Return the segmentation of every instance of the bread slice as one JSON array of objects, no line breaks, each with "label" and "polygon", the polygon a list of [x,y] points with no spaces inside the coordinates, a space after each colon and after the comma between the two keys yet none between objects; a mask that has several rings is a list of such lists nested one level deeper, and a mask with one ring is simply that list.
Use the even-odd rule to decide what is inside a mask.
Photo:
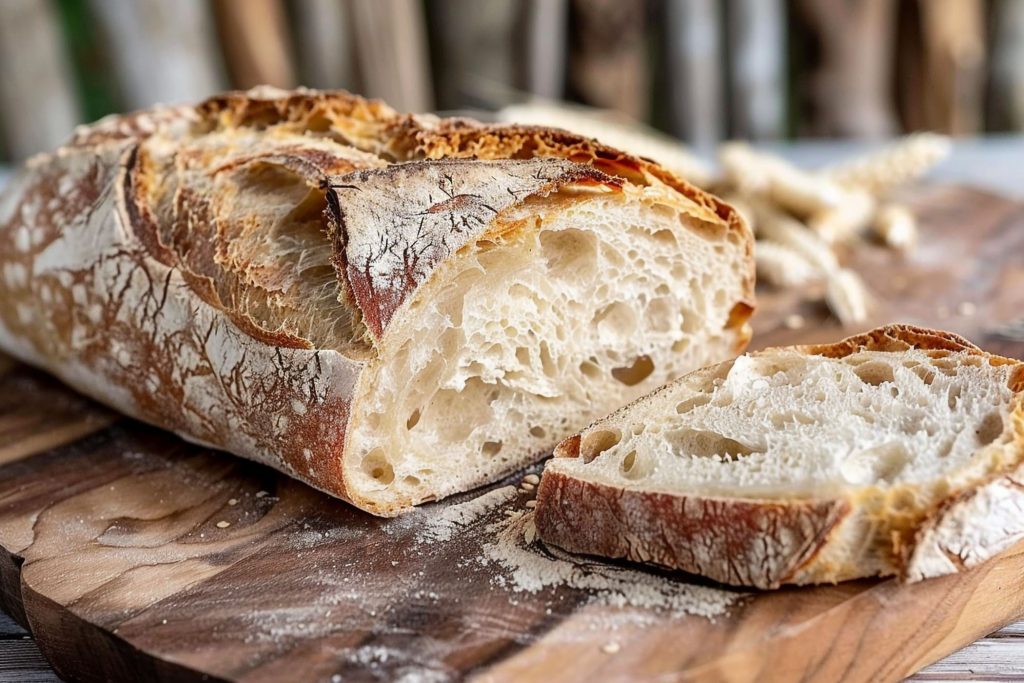
[{"label": "bread slice", "polygon": [[829,345],[767,349],[689,374],[601,420],[557,446],[540,482],[535,522],[541,539],[570,551],[633,560],[696,573],[724,583],[769,588],[894,574],[911,581],[960,571],[980,563],[1024,537],[1024,407],[1024,363],[984,353],[963,338],[942,332],[894,324]]},{"label": "bread slice", "polygon": [[266,463],[375,514],[387,515],[485,483],[523,466],[587,423],[685,372],[733,356],[747,344],[753,297],[752,235],[733,209],[652,163],[561,131],[398,114],[383,104],[340,92],[258,90],[221,95],[194,107],[165,108],[110,118],[81,129],[57,152],[36,157],[0,201],[0,348],[54,373],[80,391],[184,437]]}]

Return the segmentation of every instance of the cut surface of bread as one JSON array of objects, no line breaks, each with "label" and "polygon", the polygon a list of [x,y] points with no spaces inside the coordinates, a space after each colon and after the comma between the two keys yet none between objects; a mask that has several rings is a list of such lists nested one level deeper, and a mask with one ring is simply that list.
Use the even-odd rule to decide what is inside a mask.
[{"label": "cut surface of bread", "polygon": [[389,515],[490,481],[528,463],[587,422],[696,367],[731,357],[747,344],[753,300],[752,236],[733,209],[651,163],[564,132],[404,114],[344,92],[256,90],[217,97],[195,107],[164,108],[106,119],[78,131],[64,148],[35,159],[0,200],[0,347],[26,361],[46,368],[79,390],[128,413],[197,441],[266,463],[374,513]]},{"label": "cut surface of bread", "polygon": [[[537,529],[543,540],[576,552],[629,558],[705,575],[723,582],[768,588],[787,583],[814,583],[890,574],[916,579],[970,567],[1020,539],[1024,530],[1019,508],[1024,508],[1024,488],[1015,488],[1024,450],[1021,392],[1024,388],[1022,363],[984,353],[955,335],[905,326],[889,326],[831,345],[769,349],[691,373],[620,410],[560,444],[545,470],[538,495]],[[1016,491],[1016,503],[1004,501],[1007,486]]]},{"label": "cut surface of bread", "polygon": [[738,280],[721,277],[720,270],[742,268],[745,257],[739,243],[691,222],[670,204],[663,190],[596,191],[584,188],[571,204],[560,196],[534,201],[506,214],[493,229],[496,238],[459,253],[411,300],[407,314],[396,318],[383,341],[380,362],[369,367],[363,381],[369,389],[353,417],[348,477],[363,489],[399,499],[447,495],[519,467],[577,428],[709,359],[727,356],[736,341],[726,330]]}]

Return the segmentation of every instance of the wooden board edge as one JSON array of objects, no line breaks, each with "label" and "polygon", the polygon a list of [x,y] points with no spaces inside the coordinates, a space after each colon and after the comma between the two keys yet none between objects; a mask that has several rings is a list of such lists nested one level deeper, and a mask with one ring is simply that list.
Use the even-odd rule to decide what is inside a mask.
[{"label": "wooden board edge", "polygon": [[[807,618],[789,613],[792,594],[804,588],[789,588],[756,594],[731,607],[729,618],[742,635],[727,635],[732,642],[711,658],[696,661],[678,656],[680,631],[670,629],[654,634],[644,632],[607,634],[607,640],[616,642],[615,650],[600,650],[601,642],[551,631],[534,644],[470,676],[470,680],[486,683],[538,680],[578,683],[594,680],[638,683],[642,681],[726,681],[740,683],[767,680],[799,680],[808,683],[834,683],[840,681],[897,682],[1012,622],[1024,615],[1024,594],[1017,589],[1024,574],[1024,540],[993,559],[967,572],[905,585],[890,579],[878,581]],[[809,647],[807,637],[829,640],[826,647],[809,660],[796,653]],[[906,621],[905,612],[926,605],[918,623]],[[985,601],[986,589],[992,595]]]},{"label": "wooden board edge", "polygon": [[31,630],[24,608],[21,592],[21,566],[23,559],[19,556],[11,553],[0,544],[0,608],[10,616],[21,627],[30,632]]},{"label": "wooden board edge", "polygon": [[97,682],[122,681],[158,681],[162,683],[192,683],[198,678],[211,683],[228,683],[228,681],[155,656],[134,646],[107,629],[79,618],[72,611],[23,585],[23,600],[31,631],[41,652],[60,677],[67,681]]},{"label": "wooden board edge", "polygon": [[225,680],[164,659],[134,646],[106,628],[79,618],[73,611],[37,592],[21,580],[22,558],[0,546],[0,607],[31,635],[46,660],[62,680],[103,683],[113,680],[134,681],[157,681],[163,683],[193,683],[198,678],[211,683],[230,683]]}]

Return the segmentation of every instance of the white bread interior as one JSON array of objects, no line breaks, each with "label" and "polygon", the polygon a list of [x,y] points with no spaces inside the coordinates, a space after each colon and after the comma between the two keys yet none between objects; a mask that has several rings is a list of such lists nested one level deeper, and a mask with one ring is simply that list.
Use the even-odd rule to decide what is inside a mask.
[{"label": "white bread interior", "polygon": [[[501,218],[506,227],[536,220],[535,227],[507,231],[500,224],[440,268],[397,315],[381,344],[381,360],[369,367],[356,394],[367,398],[355,405],[344,464],[351,491],[368,505],[387,507],[437,498],[465,489],[471,482],[491,480],[536,458],[575,429],[694,368],[729,357],[745,341],[744,332],[728,327],[731,303],[742,299],[747,255],[742,233],[712,228],[694,216],[697,207],[657,184],[647,187],[626,186],[621,194],[576,188],[527,202]],[[579,193],[576,202],[565,202],[565,192]]]},{"label": "white bread interior", "polygon": [[938,358],[915,348],[898,354],[865,350],[837,359],[805,354],[797,350],[779,349],[765,354],[745,355],[709,371],[698,372],[618,415],[616,419],[583,434],[579,458],[555,459],[552,469],[615,486],[667,492],[762,499],[836,496],[852,489],[910,484],[920,487],[919,504],[926,505],[962,480],[976,478],[998,465],[1002,450],[985,448],[1013,435],[1005,428],[1015,397],[1007,383],[1014,366],[990,364],[982,357],[961,352]]}]

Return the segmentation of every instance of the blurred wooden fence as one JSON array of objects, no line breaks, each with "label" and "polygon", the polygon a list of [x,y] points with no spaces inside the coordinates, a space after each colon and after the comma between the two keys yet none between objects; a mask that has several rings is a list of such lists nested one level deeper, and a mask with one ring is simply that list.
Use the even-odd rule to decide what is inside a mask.
[{"label": "blurred wooden fence", "polygon": [[702,146],[729,137],[768,139],[796,136],[877,136],[924,128],[960,134],[1024,128],[1024,0],[0,0],[0,158],[17,159],[60,142],[74,123],[159,102],[191,101],[222,89],[258,85],[338,87],[385,99],[401,110],[495,108],[533,95],[615,109]]}]

